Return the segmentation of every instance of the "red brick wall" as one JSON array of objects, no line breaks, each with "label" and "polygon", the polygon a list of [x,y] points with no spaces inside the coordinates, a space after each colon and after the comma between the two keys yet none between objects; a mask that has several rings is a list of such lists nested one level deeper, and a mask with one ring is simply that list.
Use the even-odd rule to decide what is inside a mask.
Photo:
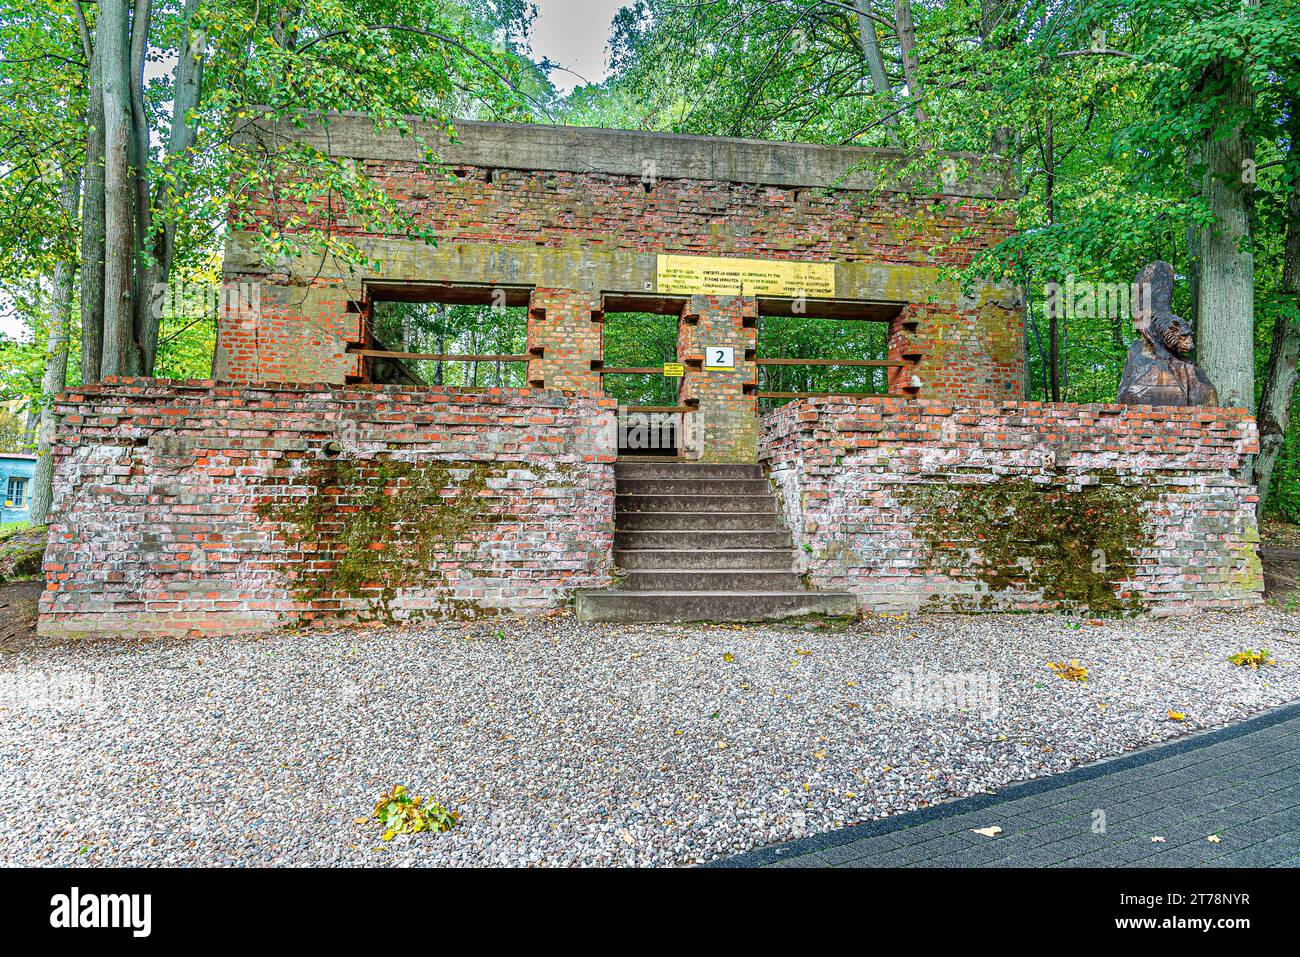
[{"label": "red brick wall", "polygon": [[1094,611],[1148,610],[1159,615],[1257,604],[1262,590],[1253,486],[1239,476],[1246,457],[1258,450],[1255,422],[1242,410],[1044,404],[1020,402],[959,404],[923,400],[819,398],[795,402],[763,417],[759,453],[784,497],[786,515],[816,586],[852,590],[867,608],[882,611],[1082,608]]},{"label": "red brick wall", "polygon": [[538,288],[531,293],[528,319],[527,344],[530,350],[541,349],[541,357],[529,361],[528,377],[530,382],[541,382],[549,389],[601,392],[601,376],[592,370],[592,363],[603,355],[601,301],[587,292]]},{"label": "red brick wall", "polygon": [[[692,179],[660,179],[648,190],[635,175],[458,167],[451,178],[446,169],[413,162],[371,159],[358,161],[439,243],[580,251],[743,257],[776,260],[873,264],[918,268],[961,267],[1014,230],[1010,206],[993,201],[962,197],[911,197],[895,192],[870,193],[859,190],[781,187]],[[915,305],[916,328],[907,336],[908,351],[922,357],[915,372],[925,381],[924,394],[964,399],[999,399],[1021,395],[1023,387],[1023,321],[1018,301],[1004,308],[974,300],[953,305]],[[238,382],[272,379],[341,381],[354,372],[343,352],[343,340],[357,337],[340,302],[330,306],[328,295],[304,297],[300,283],[319,283],[304,275],[284,290],[270,293],[279,312],[256,346],[249,331],[223,321],[219,330],[218,377]],[[645,293],[648,288],[565,290],[546,275],[516,275],[511,281],[537,285],[546,295],[588,300],[602,292]],[[383,240],[395,254],[415,241],[366,233],[365,223],[340,211],[330,230],[337,239],[364,237]],[[259,215],[301,215],[306,223],[322,223],[326,208],[297,207],[282,195]],[[530,379],[565,360],[558,347],[530,370]],[[442,282],[465,281],[454,274],[421,277]],[[307,346],[300,349],[294,338],[294,316]],[[246,280],[249,274],[230,273],[227,278]],[[569,384],[573,378],[560,370],[557,377]]]},{"label": "red brick wall", "polygon": [[[876,195],[860,191],[781,187],[690,179],[659,179],[649,191],[636,176],[460,167],[450,180],[444,169],[411,162],[364,160],[361,168],[440,239],[458,242],[566,248],[587,245],[628,251],[747,257],[815,262],[865,262],[928,266],[965,266],[978,251],[995,245],[1013,230],[1011,207],[990,201],[959,197],[907,197],[893,192]],[[268,204],[258,215],[301,215],[310,223],[325,211],[296,206],[280,196],[275,210]],[[368,236],[363,223],[342,213],[334,224],[335,236]]]},{"label": "red brick wall", "polygon": [[[54,500],[40,628],[42,634],[253,631],[299,622],[489,615],[504,611],[531,612],[563,605],[575,587],[608,585],[612,543],[614,430],[612,399],[525,389],[467,393],[448,388],[289,386],[228,387],[211,382],[112,381],[60,397]],[[370,519],[374,539],[356,535]]]},{"label": "red brick wall", "polygon": [[[757,382],[757,365],[745,357],[756,347],[757,300],[746,297],[692,296],[679,325],[678,356],[681,362],[693,360],[701,365],[688,365],[679,387],[679,400],[683,403],[696,402],[696,411],[690,414],[692,427],[697,430],[702,461],[753,463],[757,438],[757,397],[752,391]],[[709,371],[703,367],[705,346],[732,347],[735,366],[733,371]]]}]

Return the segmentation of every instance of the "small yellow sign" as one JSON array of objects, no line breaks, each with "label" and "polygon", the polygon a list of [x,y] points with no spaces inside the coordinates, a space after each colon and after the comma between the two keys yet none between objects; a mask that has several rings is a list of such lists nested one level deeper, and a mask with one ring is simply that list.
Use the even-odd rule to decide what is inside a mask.
[{"label": "small yellow sign", "polygon": [[735,295],[791,297],[833,297],[835,293],[834,264],[659,254],[657,258],[657,292],[665,294]]},{"label": "small yellow sign", "polygon": [[684,364],[678,363],[665,363],[663,367],[663,375],[666,377],[683,377],[685,370]]}]

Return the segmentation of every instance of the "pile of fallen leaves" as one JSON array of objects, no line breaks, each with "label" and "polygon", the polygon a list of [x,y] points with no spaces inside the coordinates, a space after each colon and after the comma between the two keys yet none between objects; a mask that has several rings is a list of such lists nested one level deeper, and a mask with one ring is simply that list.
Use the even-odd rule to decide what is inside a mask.
[{"label": "pile of fallen leaves", "polygon": [[1048,666],[1057,676],[1066,680],[1086,683],[1088,673],[1078,660],[1071,660],[1068,664],[1064,662],[1048,662]]},{"label": "pile of fallen leaves", "polygon": [[[381,796],[374,809],[372,816],[384,826],[383,841],[390,841],[398,834],[432,831],[443,832],[450,830],[459,822],[459,812],[450,812],[436,799],[410,795],[405,785],[395,785],[390,792]],[[360,818],[357,823],[363,823],[368,819]]]},{"label": "pile of fallen leaves", "polygon": [[1255,650],[1247,649],[1229,656],[1228,661],[1239,667],[1249,667],[1254,670],[1266,665],[1272,665],[1276,663],[1270,650],[1266,648]]}]

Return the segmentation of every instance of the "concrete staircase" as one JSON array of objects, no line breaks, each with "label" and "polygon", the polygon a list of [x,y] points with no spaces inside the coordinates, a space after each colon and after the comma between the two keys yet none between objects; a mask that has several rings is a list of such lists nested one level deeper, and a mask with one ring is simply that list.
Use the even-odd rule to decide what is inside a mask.
[{"label": "concrete staircase", "polygon": [[581,620],[615,622],[765,621],[812,615],[845,616],[856,614],[857,602],[849,593],[808,591],[795,570],[791,532],[782,526],[775,497],[759,466],[620,460],[616,465],[615,564],[626,575],[615,589],[577,591],[575,612]]}]

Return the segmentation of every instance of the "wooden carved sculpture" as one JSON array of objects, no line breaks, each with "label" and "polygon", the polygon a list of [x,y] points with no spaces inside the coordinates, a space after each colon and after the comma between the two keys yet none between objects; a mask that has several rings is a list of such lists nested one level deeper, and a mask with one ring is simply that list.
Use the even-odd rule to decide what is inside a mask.
[{"label": "wooden carved sculpture", "polygon": [[1186,358],[1194,346],[1193,333],[1189,322],[1171,312],[1174,272],[1169,264],[1157,260],[1143,268],[1136,277],[1137,301],[1142,304],[1134,310],[1133,321],[1139,337],[1132,345],[1128,353],[1119,389],[1118,402],[1122,404],[1139,404],[1159,406],[1194,406],[1218,404],[1217,392],[1202,370]]}]

